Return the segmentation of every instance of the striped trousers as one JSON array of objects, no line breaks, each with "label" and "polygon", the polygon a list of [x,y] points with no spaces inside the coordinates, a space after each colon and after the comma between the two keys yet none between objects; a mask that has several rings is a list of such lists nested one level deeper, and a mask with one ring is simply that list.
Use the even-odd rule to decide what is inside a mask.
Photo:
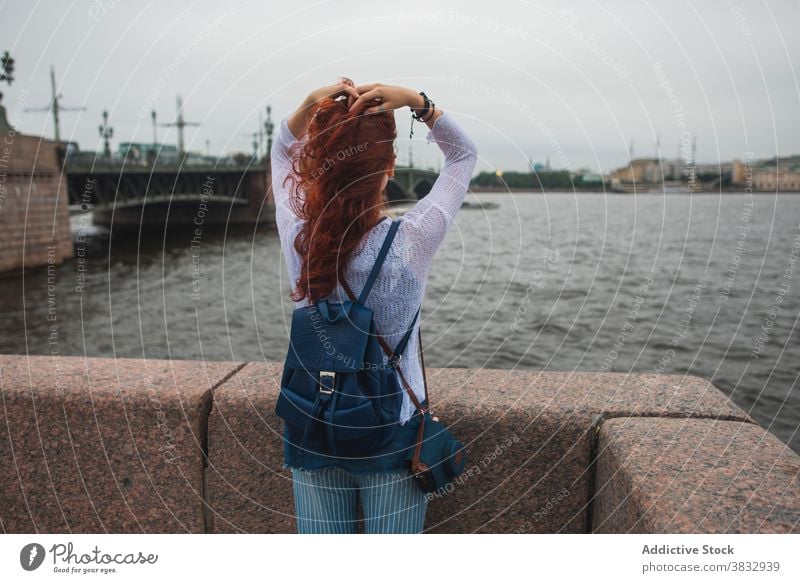
[{"label": "striped trousers", "polygon": [[377,472],[356,475],[336,465],[316,470],[291,469],[298,533],[357,533],[358,500],[360,496],[364,518],[364,532],[368,534],[387,533],[421,533],[429,500],[406,470]]}]

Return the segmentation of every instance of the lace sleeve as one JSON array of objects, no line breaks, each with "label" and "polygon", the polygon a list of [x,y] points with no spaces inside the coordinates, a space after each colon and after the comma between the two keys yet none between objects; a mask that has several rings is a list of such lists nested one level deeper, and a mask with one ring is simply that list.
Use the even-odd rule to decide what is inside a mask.
[{"label": "lace sleeve", "polygon": [[477,146],[458,123],[447,111],[443,111],[427,135],[427,144],[434,140],[445,155],[444,166],[429,193],[401,217],[401,231],[405,232],[407,258],[421,277],[426,275],[436,251],[464,200],[477,159]]},{"label": "lace sleeve", "polygon": [[272,145],[270,154],[271,158],[272,187],[276,214],[276,225],[282,239],[290,230],[293,224],[301,220],[294,212],[291,205],[291,198],[294,194],[291,180],[284,185],[285,178],[292,172],[292,159],[295,149],[300,147],[303,142],[294,136],[288,126],[288,118],[284,118],[280,123],[277,135]]}]

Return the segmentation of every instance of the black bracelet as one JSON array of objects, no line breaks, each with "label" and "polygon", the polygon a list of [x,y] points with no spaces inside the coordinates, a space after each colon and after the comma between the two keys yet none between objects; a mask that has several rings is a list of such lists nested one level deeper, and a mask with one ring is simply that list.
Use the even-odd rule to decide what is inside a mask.
[{"label": "black bracelet", "polygon": [[423,108],[412,108],[412,117],[418,121],[422,121],[422,118],[427,115],[431,105],[431,101],[424,92],[418,93],[423,97],[424,101]]},{"label": "black bracelet", "polygon": [[427,117],[427,119],[420,120],[426,123],[432,119],[432,118],[435,113],[435,103],[431,101],[431,115]]},{"label": "black bracelet", "polygon": [[[419,109],[420,113],[419,114],[416,108],[412,108],[412,118],[409,138],[413,138],[413,126],[414,120],[422,121],[424,122],[431,119],[432,116],[435,111],[435,105],[424,92],[418,93],[424,98],[424,107]],[[427,115],[433,107],[433,111],[430,112],[430,116]],[[427,116],[427,120],[423,119]]]}]

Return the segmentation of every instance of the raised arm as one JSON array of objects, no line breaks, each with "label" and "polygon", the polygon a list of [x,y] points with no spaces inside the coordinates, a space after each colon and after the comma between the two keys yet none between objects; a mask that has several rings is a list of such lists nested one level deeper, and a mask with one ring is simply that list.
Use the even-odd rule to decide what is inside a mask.
[{"label": "raised arm", "polygon": [[303,143],[294,136],[288,126],[288,118],[284,118],[279,125],[277,134],[273,142],[270,154],[271,158],[271,175],[276,217],[276,225],[282,240],[285,233],[288,233],[293,223],[300,220],[294,212],[291,206],[292,188],[291,180],[284,186],[285,179],[292,171],[292,159],[294,150]]},{"label": "raised arm", "polygon": [[445,155],[444,165],[429,193],[401,217],[401,230],[405,231],[408,248],[406,252],[420,276],[424,277],[427,273],[436,251],[446,235],[448,229],[465,198],[477,159],[477,145],[465,132],[459,123],[446,110],[435,122],[426,137],[427,144],[434,140]]},{"label": "raised arm", "polygon": [[[446,234],[448,228],[464,200],[477,159],[477,146],[453,117],[435,106],[433,114],[424,118],[429,128],[427,142],[435,141],[445,156],[444,165],[430,192],[409,211],[402,216],[400,230],[406,234],[406,256],[421,278],[426,275],[436,251]],[[366,113],[388,109],[395,109],[406,106],[418,112],[424,107],[425,100],[417,91],[407,88],[374,83],[358,86],[359,97],[350,108],[363,108]]]}]

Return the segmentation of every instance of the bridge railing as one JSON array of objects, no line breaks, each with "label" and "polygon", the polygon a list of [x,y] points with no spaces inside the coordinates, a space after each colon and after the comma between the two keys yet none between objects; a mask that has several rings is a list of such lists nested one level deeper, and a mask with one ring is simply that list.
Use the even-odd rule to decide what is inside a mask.
[{"label": "bridge railing", "polygon": [[248,202],[252,199],[261,200],[266,196],[268,171],[264,165],[235,166],[218,166],[159,164],[152,167],[138,165],[124,166],[107,161],[96,166],[80,164],[68,164],[65,169],[70,204],[123,205],[168,202],[182,199],[199,200],[206,194],[217,200]]}]

